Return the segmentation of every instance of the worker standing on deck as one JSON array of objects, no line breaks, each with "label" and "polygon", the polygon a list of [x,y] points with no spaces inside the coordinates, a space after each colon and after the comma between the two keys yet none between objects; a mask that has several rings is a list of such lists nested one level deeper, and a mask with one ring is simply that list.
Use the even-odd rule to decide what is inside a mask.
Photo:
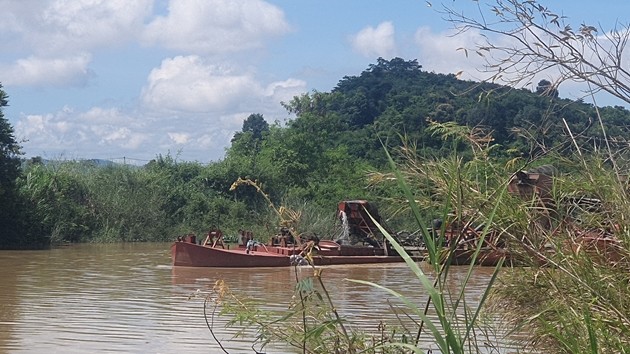
[{"label": "worker standing on deck", "polygon": [[253,235],[251,231],[245,231],[246,243],[246,253],[249,254],[249,253],[254,251],[254,248],[256,243],[253,238]]}]

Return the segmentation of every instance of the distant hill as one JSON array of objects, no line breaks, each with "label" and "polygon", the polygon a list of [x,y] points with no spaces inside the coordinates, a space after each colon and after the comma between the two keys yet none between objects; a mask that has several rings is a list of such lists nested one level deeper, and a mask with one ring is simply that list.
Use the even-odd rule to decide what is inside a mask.
[{"label": "distant hill", "polygon": [[[406,61],[400,58],[389,60],[379,59],[377,63],[370,66],[358,76],[345,76],[330,93],[312,93],[293,99],[286,107],[298,116],[289,126],[289,130],[307,137],[309,132],[325,132],[327,148],[345,145],[353,156],[373,160],[382,160],[383,156],[380,140],[384,140],[394,146],[400,143],[400,134],[417,142],[426,152],[437,153],[450,151],[452,145],[445,146],[443,141],[429,134],[425,129],[429,121],[442,122],[455,122],[461,126],[482,127],[492,134],[495,144],[501,145],[500,152],[523,155],[536,155],[545,150],[553,149],[560,151],[573,147],[565,127],[570,128],[575,139],[588,150],[603,145],[603,133],[597,121],[597,113],[593,106],[580,101],[558,98],[558,92],[548,95],[499,85],[460,80],[454,75],[435,74],[424,71],[416,60]],[[630,134],[630,112],[622,107],[603,107],[600,111],[609,141],[623,143]]]}]

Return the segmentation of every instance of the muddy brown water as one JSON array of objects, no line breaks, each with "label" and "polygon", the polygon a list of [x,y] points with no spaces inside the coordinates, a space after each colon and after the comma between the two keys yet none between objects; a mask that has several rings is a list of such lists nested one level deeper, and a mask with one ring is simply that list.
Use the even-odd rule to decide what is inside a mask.
[{"label": "muddy brown water", "polygon": [[[299,277],[310,274],[309,269],[279,268],[235,269],[173,268],[170,263],[170,245],[163,243],[79,245],[41,251],[0,251],[0,353],[221,353],[219,347],[208,331],[203,314],[203,298],[193,295],[208,292],[218,279],[224,279],[234,292],[259,300],[263,308],[284,309],[291,300],[297,270]],[[422,306],[427,294],[405,264],[324,267],[323,277],[337,309],[352,327],[376,334],[380,322],[396,324],[402,311],[392,310],[399,302],[379,289],[351,282],[346,279],[367,280],[399,291]],[[237,329],[222,326],[226,318],[218,317],[214,328],[224,347],[231,353],[252,353],[252,337],[232,338]],[[491,268],[476,268],[466,289],[468,305],[474,305],[484,290],[492,272]],[[468,267],[454,267],[451,271],[453,287],[464,277]],[[262,350],[268,353],[294,353],[299,351],[288,348],[269,347]],[[428,337],[423,341],[423,347],[436,349]],[[510,348],[491,352],[511,352]]]}]

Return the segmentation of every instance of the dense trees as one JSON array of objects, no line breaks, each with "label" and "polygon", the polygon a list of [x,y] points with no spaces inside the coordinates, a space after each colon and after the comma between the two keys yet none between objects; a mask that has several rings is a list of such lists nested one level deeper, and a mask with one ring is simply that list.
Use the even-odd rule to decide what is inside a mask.
[{"label": "dense trees", "polygon": [[20,173],[20,147],[15,139],[13,129],[9,122],[4,116],[2,108],[8,106],[8,96],[3,90],[0,84],[0,247],[16,247],[20,240],[20,227],[18,215],[20,211],[19,204],[19,199],[16,190],[16,181]]},{"label": "dense trees", "polygon": [[[306,161],[314,161],[313,156],[320,156],[326,149],[345,146],[351,157],[368,160],[374,166],[382,166],[384,161],[381,140],[392,146],[401,145],[400,134],[417,143],[425,152],[448,154],[451,147],[445,150],[442,141],[428,133],[426,129],[430,121],[441,122],[453,121],[457,124],[484,128],[492,132],[495,144],[502,145],[502,150],[495,150],[503,155],[514,154],[528,158],[557,149],[562,149],[568,140],[559,138],[567,135],[567,126],[584,146],[593,146],[594,138],[602,135],[601,126],[592,124],[597,114],[593,106],[577,101],[559,98],[555,86],[547,80],[540,81],[536,92],[491,84],[463,81],[454,76],[424,72],[415,60],[409,61],[394,57],[391,61],[381,59],[358,76],[344,77],[330,93],[317,92],[297,97],[286,105],[287,109],[296,114],[297,118],[288,124],[288,136],[303,135],[322,142],[308,141],[310,156]],[[600,110],[603,122],[616,140],[622,140],[625,128],[613,110]],[[320,137],[313,137],[312,132],[318,132]],[[623,114],[627,118],[629,113],[625,110]]]},{"label": "dense trees", "polygon": [[0,190],[3,193],[9,192],[13,187],[15,180],[19,174],[20,161],[19,157],[20,153],[20,147],[15,139],[12,127],[4,116],[2,108],[8,106],[8,96],[2,89],[2,85],[0,85]]},{"label": "dense trees", "polygon": [[[268,235],[275,227],[266,201],[254,187],[245,185],[231,191],[232,185],[239,177],[257,181],[275,203],[302,205],[307,204],[330,222],[338,200],[362,198],[378,201],[389,196],[389,190],[370,188],[366,180],[367,174],[388,169],[383,144],[397,157],[396,150],[404,143],[416,147],[418,155],[437,158],[451,155],[456,148],[461,157],[471,153],[464,145],[445,142],[435,129],[426,129],[433,124],[452,124],[482,129],[491,135],[495,159],[518,157],[529,159],[554,151],[569,153],[574,142],[583,143],[584,150],[595,149],[603,143],[601,125],[593,124],[596,107],[580,102],[540,94],[550,83],[540,81],[539,92],[459,80],[455,76],[423,72],[417,61],[395,58],[391,60],[380,59],[359,75],[344,77],[331,92],[312,92],[294,98],[283,106],[296,116],[285,124],[269,124],[261,114],[253,113],[244,120],[242,130],[236,133],[224,159],[205,166],[197,163],[177,161],[170,156],[159,156],[142,168],[123,166],[96,167],[88,163],[32,161],[18,180],[21,202],[38,222],[27,223],[26,232],[56,241],[135,241],[167,239],[178,233],[201,232],[214,224],[234,233],[239,227],[258,228]],[[628,133],[629,112],[621,107],[605,107],[598,110],[610,141],[622,143]],[[8,154],[2,157],[13,172],[1,175],[9,187],[19,174],[18,148],[6,121],[1,121]],[[567,139],[567,127],[572,131],[574,140]],[[7,208],[8,199],[3,198],[3,207]]]}]

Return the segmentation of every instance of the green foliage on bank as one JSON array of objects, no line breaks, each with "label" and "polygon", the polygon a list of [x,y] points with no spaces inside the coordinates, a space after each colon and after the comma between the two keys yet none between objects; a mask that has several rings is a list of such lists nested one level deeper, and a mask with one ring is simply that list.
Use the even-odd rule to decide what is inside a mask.
[{"label": "green foliage on bank", "polygon": [[39,222],[33,225],[30,232],[48,234],[52,243],[69,242],[127,242],[172,240],[174,236],[191,232],[200,233],[206,231],[210,226],[219,224],[228,228],[237,226],[229,221],[245,219],[247,211],[243,203],[230,200],[207,187],[207,178],[203,175],[204,167],[196,163],[176,163],[170,156],[160,157],[143,167],[123,165],[98,166],[84,161],[71,161],[27,164],[24,170],[24,176],[17,181],[20,194],[25,197],[33,214],[39,218]]},{"label": "green foliage on bank", "polygon": [[[445,157],[425,157],[412,146],[404,146],[398,162],[391,161],[393,172],[371,175],[371,181],[382,188],[391,187],[389,203],[411,210],[421,229],[429,256],[421,264],[407,258],[407,264],[415,283],[411,287],[427,297],[421,305],[403,295],[410,287],[410,283],[396,284],[389,288],[361,279],[347,281],[374,286],[374,293],[381,292],[394,312],[405,314],[394,320],[381,322],[371,330],[356,330],[351,318],[341,318],[336,311],[344,305],[327,291],[326,267],[296,270],[294,293],[286,308],[266,312],[229,290],[229,279],[219,283],[205,296],[206,315],[219,313],[230,319],[229,325],[255,330],[256,335],[245,337],[257,348],[280,343],[308,353],[425,353],[436,350],[442,353],[534,352],[571,353],[628,353],[630,349],[630,303],[627,296],[630,279],[630,231],[627,175],[628,155],[623,151],[585,156],[577,151],[572,155],[550,154],[545,160],[555,161],[560,171],[555,175],[548,208],[543,207],[538,196],[509,193],[507,186],[515,169],[533,167],[524,159],[505,161],[490,157],[493,147],[482,134],[475,134],[473,129],[435,124],[429,130],[437,131],[451,143],[460,144],[468,150]],[[499,263],[481,291],[482,297],[472,300],[466,296],[468,283],[478,267],[470,265],[465,276],[449,277],[449,263],[440,261],[448,258],[453,249],[439,247],[422,221],[425,214],[440,210],[446,226],[455,222],[473,227],[484,240],[497,240],[516,257],[512,260],[505,259],[505,265],[517,264],[524,267],[504,267]],[[484,258],[484,251],[494,248],[478,240],[474,245],[475,257]],[[583,238],[592,235],[605,238],[604,246],[597,247]],[[406,253],[383,228],[384,233],[400,254]]]},{"label": "green foliage on bank", "polygon": [[29,216],[29,211],[22,202],[17,189],[16,182],[21,172],[20,167],[21,161],[20,157],[21,153],[19,145],[15,138],[13,128],[4,116],[2,109],[8,105],[8,95],[2,90],[2,86],[0,83],[0,248],[13,248],[20,247],[25,244],[47,244],[45,238],[34,236],[38,234],[23,233],[24,227],[32,221]]},{"label": "green foliage on bank", "polygon": [[[374,183],[374,177],[389,170],[384,148],[388,148],[396,161],[403,161],[409,150],[423,158],[458,157],[470,161],[476,151],[465,140],[467,131],[480,135],[473,138],[488,145],[487,156],[498,162],[516,159],[523,166],[552,152],[558,156],[568,156],[577,143],[586,155],[604,147],[601,125],[605,126],[611,149],[620,147],[628,133],[630,113],[622,107],[603,107],[599,111],[603,125],[597,124],[595,106],[525,90],[459,80],[456,76],[425,72],[417,61],[395,58],[391,60],[380,59],[357,76],[345,76],[331,92],[312,92],[294,98],[283,105],[295,117],[286,123],[267,123],[270,119],[254,112],[244,121],[242,130],[235,133],[224,159],[206,165],[195,162],[178,161],[176,157],[160,155],[143,167],[120,165],[99,166],[86,161],[43,161],[39,158],[17,166],[19,148],[13,139],[0,141],[11,154],[0,156],[12,172],[2,174],[2,221],[6,231],[1,235],[3,247],[24,247],[61,242],[103,242],[168,240],[182,233],[202,233],[214,225],[235,234],[240,227],[254,230],[262,240],[276,231],[275,219],[264,199],[249,185],[231,191],[230,186],[240,177],[256,181],[275,203],[307,208],[313,225],[333,224],[337,202],[346,199],[367,199],[379,205],[397,231],[414,227],[409,215],[391,203],[393,187]],[[1,116],[1,136],[12,138],[12,130]],[[425,217],[429,220],[437,216],[429,209]],[[318,225],[320,233],[332,232]]]}]

